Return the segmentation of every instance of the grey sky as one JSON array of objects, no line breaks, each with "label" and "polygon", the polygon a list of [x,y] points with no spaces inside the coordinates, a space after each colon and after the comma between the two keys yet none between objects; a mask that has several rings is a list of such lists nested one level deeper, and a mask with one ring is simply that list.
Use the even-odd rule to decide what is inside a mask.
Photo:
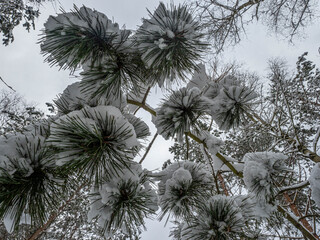
[{"label": "grey sky", "polygon": [[[58,71],[59,67],[52,67],[51,69],[47,63],[43,63],[44,57],[40,55],[40,48],[37,42],[39,38],[40,30],[48,16],[54,14],[57,7],[51,4],[45,4],[41,11],[41,16],[36,23],[36,30],[28,33],[20,27],[14,31],[15,41],[7,47],[0,45],[0,76],[19,93],[23,95],[26,99],[38,103],[39,108],[45,108],[45,102],[50,102],[58,94],[62,92],[66,86],[77,80],[69,76],[69,71]],[[311,59],[319,65],[320,56],[317,50],[320,45],[320,35],[319,20],[314,25],[308,28],[306,32],[307,39],[299,39],[295,41],[295,45],[290,45],[284,40],[280,41],[266,32],[266,27],[259,25],[255,25],[248,28],[248,36],[240,44],[233,48],[228,48],[224,55],[224,62],[236,60],[245,64],[246,68],[257,71],[260,75],[265,75],[265,71],[267,67],[267,60],[272,57],[282,57],[288,60],[293,67],[299,55],[308,50]],[[60,0],[62,5],[65,10],[69,10],[74,3],[78,6],[85,5],[104,13],[111,18],[121,26],[125,24],[127,28],[134,29],[141,23],[141,17],[147,17],[147,9],[154,10],[158,4],[158,1],[150,0],[79,0],[75,1],[65,0]],[[159,137],[149,156],[145,161],[144,166],[151,170],[161,167],[163,162],[170,158],[168,151],[169,144],[160,137]],[[155,222],[148,222],[148,231],[142,235],[142,240],[160,240],[169,239],[168,234],[168,228],[163,228],[164,222],[160,223]],[[150,105],[155,107],[157,102],[161,95],[161,90],[157,89],[157,94],[153,95]],[[144,118],[149,124],[151,119],[149,115],[142,112],[138,115]],[[150,124],[154,133],[154,127]],[[5,88],[3,84],[0,88]]]}]

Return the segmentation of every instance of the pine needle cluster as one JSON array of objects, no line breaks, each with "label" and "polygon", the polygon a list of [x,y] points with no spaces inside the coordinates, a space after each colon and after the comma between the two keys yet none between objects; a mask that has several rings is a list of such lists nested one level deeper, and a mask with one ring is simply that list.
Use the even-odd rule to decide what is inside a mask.
[{"label": "pine needle cluster", "polygon": [[129,35],[131,31],[125,30],[120,30],[118,24],[114,23],[103,14],[85,7],[78,8],[75,6],[73,12],[64,12],[56,17],[51,16],[45,25],[45,31],[43,36],[40,41],[43,54],[48,55],[46,61],[53,65],[58,64],[61,68],[74,70],[82,64],[99,64],[105,55],[113,53],[124,41]]},{"label": "pine needle cluster", "polygon": [[239,236],[245,224],[242,217],[241,211],[235,202],[229,197],[221,195],[216,195],[209,199],[208,201],[198,208],[198,212],[192,219],[190,224],[186,224],[182,230],[182,240],[200,240],[204,239],[213,240],[218,240],[237,239],[237,236]]},{"label": "pine needle cluster", "polygon": [[165,139],[177,137],[178,141],[181,143],[185,134],[191,131],[199,132],[201,128],[200,125],[200,120],[204,120],[208,112],[208,108],[210,104],[205,97],[203,97],[199,89],[195,88],[190,89],[186,88],[181,88],[173,93],[164,100],[161,106],[157,110],[157,114],[153,121],[157,127],[158,133],[162,135]]},{"label": "pine needle cluster", "polygon": [[53,155],[44,145],[44,138],[40,136],[28,135],[24,136],[20,134],[10,136],[1,144],[11,144],[15,142],[16,149],[12,151],[8,150],[8,154],[1,156],[0,179],[0,219],[6,218],[6,222],[12,223],[12,228],[8,231],[17,230],[20,223],[27,223],[33,225],[42,224],[49,218],[48,213],[59,205],[60,201],[57,197],[61,195],[66,176],[59,172],[54,162]]},{"label": "pine needle cluster", "polygon": [[194,209],[198,206],[199,202],[204,201],[211,195],[212,185],[213,181],[212,176],[207,170],[205,165],[198,163],[185,161],[179,162],[170,165],[161,172],[157,174],[157,177],[160,181],[158,185],[159,191],[159,204],[161,208],[160,220],[167,214],[171,215],[179,219],[190,216],[194,214]]},{"label": "pine needle cluster", "polygon": [[213,100],[212,115],[215,121],[219,126],[220,129],[224,130],[228,130],[231,128],[236,128],[246,123],[247,121],[247,117],[246,112],[248,112],[250,106],[255,103],[253,101],[257,96],[253,89],[250,89],[244,86],[238,86],[234,85],[232,86],[224,87],[220,92],[218,96]]},{"label": "pine needle cluster", "polygon": [[248,190],[254,194],[260,203],[261,201],[269,204],[271,200],[275,197],[277,190],[276,180],[278,176],[289,170],[285,165],[285,161],[288,157],[282,153],[264,152],[256,152],[254,153],[247,153],[243,159],[245,163],[244,168],[244,181],[246,186]]},{"label": "pine needle cluster", "polygon": [[123,234],[131,237],[141,233],[141,228],[145,228],[144,218],[153,216],[158,209],[157,200],[157,196],[155,192],[151,187],[147,171],[141,169],[141,166],[137,164],[132,164],[129,169],[123,169],[122,173],[102,183],[98,189],[94,189],[92,193],[92,199],[93,203],[89,213],[89,218],[99,217],[98,221],[101,227],[103,227],[106,237],[111,237],[119,234]]},{"label": "pine needle cluster", "polygon": [[176,78],[185,78],[186,74],[197,68],[196,63],[200,58],[207,46],[203,41],[203,34],[201,31],[201,24],[192,15],[187,6],[181,5],[177,7],[171,5],[171,8],[168,8],[161,2],[153,14],[149,12],[150,17],[149,19],[145,19],[141,27],[139,28],[135,37],[138,47],[142,54],[142,59],[148,68],[152,69],[155,79],[161,87],[166,79],[171,82]]},{"label": "pine needle cluster", "polygon": [[52,146],[56,148],[58,158],[56,163],[64,168],[68,172],[76,172],[87,175],[90,179],[95,178],[96,183],[105,175],[110,177],[116,174],[129,164],[135,155],[137,146],[139,146],[133,126],[128,121],[117,108],[110,106],[99,106],[94,108],[86,107],[82,109],[63,116],[53,123],[51,127],[51,134],[48,140]]}]

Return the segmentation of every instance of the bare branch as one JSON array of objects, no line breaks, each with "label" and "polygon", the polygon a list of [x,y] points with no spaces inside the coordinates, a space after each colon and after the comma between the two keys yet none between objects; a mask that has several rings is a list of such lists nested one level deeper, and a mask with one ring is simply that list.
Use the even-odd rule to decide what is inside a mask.
[{"label": "bare branch", "polygon": [[14,87],[12,87],[5,82],[1,76],[0,75],[0,80],[10,89],[15,92],[17,91],[12,88]]},{"label": "bare branch", "polygon": [[158,135],[158,133],[156,133],[153,138],[149,145],[148,146],[146,150],[146,151],[143,156],[139,162],[140,165],[143,161],[144,161],[152,146]]}]

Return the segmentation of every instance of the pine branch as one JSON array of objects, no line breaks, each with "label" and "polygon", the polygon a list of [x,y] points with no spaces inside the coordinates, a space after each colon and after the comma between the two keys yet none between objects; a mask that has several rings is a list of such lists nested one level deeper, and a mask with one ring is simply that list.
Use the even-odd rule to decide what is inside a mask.
[{"label": "pine branch", "polygon": [[[311,231],[311,232],[302,225],[300,224],[298,220],[297,220],[286,211],[282,206],[278,205],[277,207],[278,211],[282,213],[284,217],[296,227],[296,228],[300,230],[302,234],[312,240],[317,240],[319,239],[317,235]],[[238,176],[238,177],[243,178],[243,173],[236,170],[233,165],[218,152],[216,155],[224,164],[228,166],[231,171]],[[156,115],[156,112],[152,109],[146,105],[132,100],[128,101],[128,103],[139,106],[144,109],[150,113],[154,116]],[[201,139],[189,132],[188,135],[190,137],[197,142],[201,144],[206,148],[207,148],[205,142],[201,140]],[[245,111],[248,117],[256,123],[257,121],[249,114]],[[268,124],[261,119],[264,124],[265,122],[266,126],[270,125]],[[319,160],[320,162],[320,158],[319,156]]]},{"label": "pine branch", "polygon": [[136,233],[141,233],[141,228],[145,229],[145,222],[144,218],[152,218],[152,217],[158,209],[156,193],[150,184],[148,172],[142,169],[140,164],[134,163],[130,166],[130,169],[123,169],[123,172],[111,179],[103,179],[100,186],[94,189],[91,195],[92,205],[88,214],[92,220],[96,216],[100,216],[98,223],[103,229],[104,234],[109,237],[111,236],[118,237],[123,235],[127,237],[136,236]]},{"label": "pine branch", "polygon": [[150,19],[144,19],[144,23],[137,31],[135,38],[136,44],[142,54],[142,59],[152,72],[153,78],[160,86],[163,86],[166,80],[170,83],[176,78],[184,79],[187,73],[191,73],[192,69],[197,69],[196,62],[200,60],[202,55],[207,47],[207,44],[202,41],[204,35],[202,32],[202,27],[199,21],[194,18],[190,12],[188,7],[184,5],[175,7],[171,4],[171,8],[167,8],[164,3],[160,3],[158,7],[153,14],[149,10]]},{"label": "pine branch", "polygon": [[183,142],[184,135],[188,132],[193,131],[197,133],[201,133],[201,120],[206,120],[209,106],[210,105],[206,99],[202,95],[200,90],[196,88],[190,89],[185,87],[173,92],[169,95],[165,99],[157,110],[157,114],[153,121],[157,129],[158,133],[162,135],[165,139],[172,138],[176,138],[179,142]]},{"label": "pine branch", "polygon": [[[208,170],[204,164],[187,161],[180,161],[170,165],[156,176],[160,181],[158,185],[159,199],[159,204],[162,210],[159,217],[160,221],[168,212],[169,214],[168,218],[171,214],[177,218],[185,218],[186,222],[190,217],[194,215],[196,209],[201,206],[202,202],[207,200],[211,195],[213,184],[212,174]],[[183,179],[176,176],[185,176]]]},{"label": "pine branch", "polygon": [[305,228],[305,227],[301,225],[297,219],[285,210],[282,206],[278,205],[277,207],[278,211],[282,213],[287,220],[293,225],[306,237],[311,240],[319,240],[319,238],[315,233],[309,232],[309,230]]},{"label": "pine branch", "polygon": [[138,106],[142,108],[147,111],[154,116],[156,116],[156,111],[150,107],[145,104],[139,102],[134,100],[128,99],[127,98],[127,103],[130,104]]},{"label": "pine branch", "polygon": [[294,214],[295,216],[299,218],[298,221],[301,221],[303,225],[314,237],[314,238],[319,240],[320,239],[318,235],[313,231],[313,229],[309,223],[305,218],[301,218],[301,214],[295,203],[293,202],[288,194],[289,193],[284,192],[283,194],[286,202],[288,203],[290,208]]},{"label": "pine branch", "polygon": [[46,27],[41,40],[40,38],[42,53],[49,56],[45,59],[52,65],[58,64],[61,68],[75,70],[81,64],[86,63],[90,65],[100,64],[103,58],[108,55],[113,55],[120,48],[130,35],[130,31],[126,30],[119,30],[118,24],[114,23],[103,14],[83,6],[80,9],[74,6],[74,10],[70,13],[64,12],[55,17],[51,16],[45,26]]},{"label": "pine branch", "polygon": [[[12,218],[14,231],[18,229],[22,217],[27,214],[30,216],[32,226],[45,223],[47,216],[47,211],[54,209],[59,205],[59,199],[63,190],[69,190],[66,188],[64,189],[63,183],[67,176],[58,172],[54,162],[53,156],[44,145],[44,139],[42,136],[26,135],[14,135],[10,138],[17,151],[11,151],[6,164],[2,164],[0,168],[0,214],[1,218],[9,216]],[[10,141],[6,144],[10,144]]]},{"label": "pine branch", "polygon": [[117,97],[124,93],[132,92],[138,94],[141,89],[141,83],[146,83],[146,79],[148,79],[149,70],[145,69],[144,65],[141,60],[138,52],[133,52],[126,48],[116,51],[113,56],[109,56],[104,59],[100,65],[87,67],[81,74],[82,78],[81,86],[82,86],[85,92],[93,92],[91,97],[101,96],[105,95],[110,97],[115,95]]},{"label": "pine branch", "polygon": [[[196,210],[197,214],[193,215],[190,222],[187,226],[183,228],[182,232],[182,236],[186,239],[238,239],[237,236],[239,234],[239,230],[245,228],[245,223],[242,218],[241,211],[237,204],[235,204],[233,198],[221,195],[215,195],[207,200],[200,208]],[[223,222],[223,225],[220,223]]]},{"label": "pine branch", "polygon": [[119,109],[111,106],[99,106],[94,108],[86,107],[80,111],[76,111],[77,115],[65,115],[52,124],[51,130],[51,134],[48,140],[56,149],[57,153],[64,154],[58,160],[63,169],[66,173],[75,172],[81,175],[87,175],[89,179],[94,179],[97,184],[104,175],[111,177],[122,171],[123,167],[127,167],[133,158],[139,144],[136,139],[133,126],[129,122],[122,114]]},{"label": "pine branch", "polygon": [[225,195],[227,196],[231,195],[230,194],[225,184],[224,178],[223,177],[221,173],[219,171],[217,175],[223,190]]}]

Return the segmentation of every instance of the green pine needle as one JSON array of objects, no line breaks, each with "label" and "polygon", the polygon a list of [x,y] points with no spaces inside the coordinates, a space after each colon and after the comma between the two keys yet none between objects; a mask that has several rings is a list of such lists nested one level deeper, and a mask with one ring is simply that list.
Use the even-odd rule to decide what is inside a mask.
[{"label": "green pine needle", "polygon": [[33,167],[33,172],[28,174],[29,170],[19,164],[20,159],[10,159],[10,161],[16,170],[12,175],[6,169],[0,168],[0,216],[2,219],[8,215],[13,219],[14,223],[13,228],[17,230],[21,219],[26,214],[30,215],[31,219],[31,225],[41,225],[47,220],[49,212],[55,209],[59,206],[59,198],[62,194],[63,180],[66,177],[60,173],[54,163],[51,152],[50,154],[47,149],[42,147],[39,141],[31,145],[31,144],[16,146],[24,151],[20,151],[21,157],[31,159],[31,164]]},{"label": "green pine needle", "polygon": [[86,175],[91,179],[95,178],[95,183],[99,183],[104,175],[111,177],[120,174],[123,167],[127,167],[132,160],[136,152],[136,148],[127,148],[122,142],[133,136],[132,130],[125,126],[125,122],[120,126],[117,125],[115,118],[111,115],[109,116],[107,112],[101,113],[97,111],[89,112],[84,108],[81,112],[83,113],[86,118],[94,119],[96,124],[93,129],[91,125],[86,123],[79,117],[75,116],[66,118],[56,123],[55,129],[50,137],[49,142],[58,147],[57,147],[56,151],[63,154],[62,161],[66,158],[69,161],[65,161],[62,167],[67,172],[78,172],[81,176]]},{"label": "green pine needle", "polygon": [[126,30],[117,32],[110,32],[108,28],[118,26],[113,23],[103,15],[83,6],[81,9],[74,6],[74,10],[70,13],[63,12],[64,17],[64,21],[59,22],[59,16],[49,18],[49,21],[53,21],[57,26],[55,29],[45,30],[43,36],[40,40],[42,51],[44,55],[48,55],[46,59],[52,66],[57,64],[64,69],[70,69],[73,71],[82,64],[87,63],[96,64],[100,63],[104,56],[108,55],[112,55],[116,52],[118,47],[124,43],[130,35],[130,31]]},{"label": "green pine needle", "polygon": [[160,4],[154,13],[149,12],[150,19],[144,19],[143,25],[139,28],[135,37],[139,48],[142,53],[142,58],[146,65],[153,71],[154,79],[162,87],[164,79],[168,79],[169,82],[176,78],[184,79],[187,73],[192,73],[193,70],[198,68],[196,62],[200,60],[202,55],[207,47],[207,44],[202,41],[204,35],[201,31],[201,26],[199,22],[193,18],[188,7],[179,5],[178,7],[173,6],[172,4],[169,10],[162,2]]}]

